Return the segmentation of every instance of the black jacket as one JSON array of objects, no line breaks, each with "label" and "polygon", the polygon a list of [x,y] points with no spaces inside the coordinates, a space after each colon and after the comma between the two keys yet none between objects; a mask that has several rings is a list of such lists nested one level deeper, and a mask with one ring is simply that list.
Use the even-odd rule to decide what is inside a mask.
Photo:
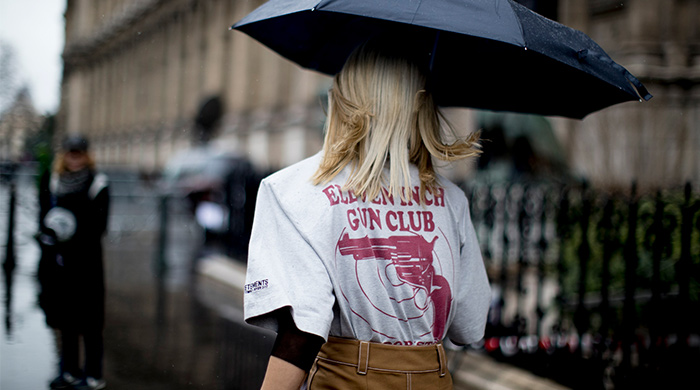
[{"label": "black jacket", "polygon": [[[42,177],[39,196],[40,204],[39,224],[40,228],[39,239],[42,251],[38,275],[41,286],[40,303],[46,314],[48,324],[55,328],[93,329],[104,325],[104,294],[105,290],[102,245],[101,240],[107,228],[109,209],[109,191],[104,174],[91,173],[87,184],[80,190],[72,193],[57,195],[52,189],[52,174],[47,174]],[[73,237],[63,242],[58,241],[54,232],[45,225],[45,217],[53,207],[61,207],[71,212],[75,216],[76,228]]]}]

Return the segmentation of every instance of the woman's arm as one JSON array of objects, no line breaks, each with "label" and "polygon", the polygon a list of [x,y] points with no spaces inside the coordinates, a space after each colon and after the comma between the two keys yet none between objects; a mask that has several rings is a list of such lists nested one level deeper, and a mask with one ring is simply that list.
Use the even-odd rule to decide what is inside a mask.
[{"label": "woman's arm", "polygon": [[268,365],[262,387],[263,390],[281,389],[298,390],[302,385],[307,373],[312,366],[319,351],[325,340],[320,336],[304,332],[298,329],[295,324],[288,307],[274,311],[271,315],[277,316],[279,328]]},{"label": "woman's arm", "polygon": [[298,367],[293,364],[279,358],[275,356],[271,356],[269,361],[264,380],[262,385],[261,390],[298,390],[302,385],[306,377],[307,372]]}]

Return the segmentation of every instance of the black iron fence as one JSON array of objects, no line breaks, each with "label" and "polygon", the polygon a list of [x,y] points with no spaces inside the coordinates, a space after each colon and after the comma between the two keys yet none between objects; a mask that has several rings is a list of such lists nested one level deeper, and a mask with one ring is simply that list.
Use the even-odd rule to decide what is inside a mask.
[{"label": "black iron fence", "polygon": [[488,267],[494,295],[486,339],[476,347],[497,358],[523,367],[571,387],[584,389],[669,388],[686,382],[700,363],[700,196],[688,185],[681,189],[660,191],[650,194],[638,194],[634,183],[627,193],[606,193],[581,185],[540,182],[516,182],[505,184],[471,184],[463,187],[471,201],[472,217]]}]

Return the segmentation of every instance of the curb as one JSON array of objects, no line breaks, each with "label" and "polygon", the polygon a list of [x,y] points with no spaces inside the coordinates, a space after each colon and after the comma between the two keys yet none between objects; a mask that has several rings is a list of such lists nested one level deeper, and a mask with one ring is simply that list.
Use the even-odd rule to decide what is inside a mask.
[{"label": "curb", "polygon": [[199,259],[195,268],[197,273],[210,278],[218,282],[236,289],[243,291],[245,280],[246,267],[244,263],[222,255],[209,255]]}]

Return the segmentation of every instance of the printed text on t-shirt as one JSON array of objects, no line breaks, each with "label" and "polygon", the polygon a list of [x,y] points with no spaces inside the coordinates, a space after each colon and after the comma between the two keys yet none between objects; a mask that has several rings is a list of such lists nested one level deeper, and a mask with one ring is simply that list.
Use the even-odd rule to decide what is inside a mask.
[{"label": "printed text on t-shirt", "polygon": [[[337,185],[330,185],[323,189],[324,194],[327,196],[331,206],[342,204],[350,204],[361,201],[365,201],[364,197],[357,197],[352,190],[347,191],[343,191],[341,186]],[[406,201],[400,198],[395,200],[393,195],[386,189],[382,189],[381,193],[373,200],[370,203],[381,205],[390,205],[411,206],[415,204],[420,204],[420,188],[416,185],[412,191],[412,196]],[[437,188],[434,195],[431,190],[426,190],[425,195],[425,206],[445,207],[444,188]],[[404,190],[402,187],[402,194]]]},{"label": "printed text on t-shirt", "polygon": [[[414,211],[390,210],[383,214],[381,210],[370,207],[360,207],[347,210],[348,227],[354,231],[362,228],[372,230],[382,230],[386,229],[393,232],[399,231],[426,232],[431,232],[435,230],[435,225],[432,212],[427,210]],[[347,205],[363,201],[363,199],[359,198],[351,191],[343,191],[339,185],[330,185],[323,190],[331,206],[342,205]],[[405,201],[400,199],[396,202],[393,196],[384,188],[381,194],[369,203],[379,205],[385,205],[412,206],[420,203],[420,189],[416,185],[412,192],[412,198]],[[443,188],[438,188],[434,194],[430,191],[426,191],[424,206],[445,207],[444,192]]]},{"label": "printed text on t-shirt", "polygon": [[250,293],[267,288],[268,286],[268,279],[262,279],[264,280],[260,280],[247,284],[245,284],[244,288],[244,292],[246,293]]}]

